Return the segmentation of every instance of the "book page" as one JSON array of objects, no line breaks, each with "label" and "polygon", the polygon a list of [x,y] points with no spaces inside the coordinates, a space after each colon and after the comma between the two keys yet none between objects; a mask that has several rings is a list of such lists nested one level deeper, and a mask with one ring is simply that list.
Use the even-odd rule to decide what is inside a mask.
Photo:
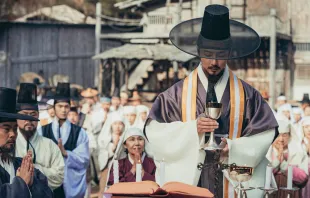
[{"label": "book page", "polygon": [[155,182],[151,181],[144,181],[140,182],[123,182],[112,185],[108,190],[103,193],[107,194],[128,195],[150,195],[154,193],[160,187]]},{"label": "book page", "polygon": [[215,196],[207,189],[198,187],[182,183],[176,182],[168,182],[161,188],[168,192],[172,195],[188,195],[186,196],[181,196],[184,197],[195,197],[208,198],[212,198]]}]

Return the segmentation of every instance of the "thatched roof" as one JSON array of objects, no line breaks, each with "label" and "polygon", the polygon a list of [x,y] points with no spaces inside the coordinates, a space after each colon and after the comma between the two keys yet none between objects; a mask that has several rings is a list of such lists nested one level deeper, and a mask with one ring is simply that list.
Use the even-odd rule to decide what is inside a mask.
[{"label": "thatched roof", "polygon": [[93,18],[88,16],[87,17],[82,13],[75,9],[66,5],[59,5],[55,6],[47,7],[39,9],[20,18],[16,19],[16,21],[21,22],[25,22],[32,19],[33,18],[38,18],[42,17],[47,18],[51,20],[58,21],[63,23],[76,24],[95,24],[96,22],[97,21]]},{"label": "thatched roof", "polygon": [[125,45],[115,48],[106,51],[94,56],[93,59],[128,59],[151,60],[166,60],[171,61],[186,62],[194,58],[194,56],[192,56],[181,51],[172,45],[164,44],[149,45],[133,44],[125,44]]}]

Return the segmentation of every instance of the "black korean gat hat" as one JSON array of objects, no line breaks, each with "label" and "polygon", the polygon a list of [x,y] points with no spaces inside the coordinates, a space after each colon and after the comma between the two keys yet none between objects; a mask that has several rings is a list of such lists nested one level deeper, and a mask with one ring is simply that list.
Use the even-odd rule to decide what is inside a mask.
[{"label": "black korean gat hat", "polygon": [[260,37],[253,29],[246,25],[237,21],[231,20],[229,18],[229,10],[227,7],[220,5],[210,5],[205,8],[203,18],[192,19],[181,23],[175,26],[170,33],[170,39],[173,44],[174,45],[181,50],[189,54],[202,58],[226,60],[240,58],[248,55],[256,51],[260,44]]},{"label": "black korean gat hat", "polygon": [[16,111],[16,96],[17,94],[16,90],[8,88],[2,87],[0,87],[0,122],[12,121],[16,121],[16,119],[23,120],[39,121],[38,119],[30,116],[19,114]]},{"label": "black korean gat hat", "polygon": [[37,111],[39,110],[38,106],[37,97],[37,88],[36,84],[32,83],[21,83],[20,86],[19,93],[18,93],[16,109],[17,111],[26,110],[33,110]]},{"label": "black korean gat hat", "polygon": [[54,104],[55,104],[59,102],[66,102],[70,104],[70,98],[71,100],[70,93],[70,83],[60,83],[60,81],[57,85],[56,90],[54,97]]}]

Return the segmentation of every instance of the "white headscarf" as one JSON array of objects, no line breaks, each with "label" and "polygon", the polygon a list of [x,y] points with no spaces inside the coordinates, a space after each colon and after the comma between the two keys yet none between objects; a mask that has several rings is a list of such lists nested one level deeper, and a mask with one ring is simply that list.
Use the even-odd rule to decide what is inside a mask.
[{"label": "white headscarf", "polygon": [[141,113],[146,113],[148,116],[149,112],[149,108],[147,106],[143,105],[138,105],[137,107],[136,105],[137,115],[135,123],[135,126],[141,129],[142,130],[143,130],[145,122],[145,120],[144,122],[141,118]]},{"label": "white headscarf", "polygon": [[123,116],[116,112],[114,112],[109,114],[102,128],[98,137],[98,144],[100,148],[106,148],[111,141],[112,139],[112,125],[113,123],[118,121],[123,123],[124,125],[124,127],[123,132],[124,132],[127,125]]},{"label": "white headscarf", "polygon": [[[294,138],[294,133],[295,133],[294,129],[291,124],[291,123],[286,120],[277,120],[278,122],[279,127],[278,129],[280,134],[286,133],[290,133],[291,134],[290,139],[288,143],[288,149],[289,155],[288,164],[293,165],[295,165],[302,169],[308,174],[308,164],[306,159],[306,155],[301,146],[300,141],[296,140],[296,138]],[[273,165],[273,160],[278,160],[276,159],[272,159],[272,157],[273,153],[277,155],[278,153],[277,149],[273,148],[273,145],[271,145],[266,155],[266,157]]]},{"label": "white headscarf", "polygon": [[[125,152],[126,148],[125,150],[124,144],[127,139],[132,136],[139,136],[143,137],[145,141],[144,152],[141,158],[142,163],[143,162],[145,158],[145,156],[152,157],[152,156],[148,141],[147,140],[144,135],[142,130],[138,128],[133,127],[126,130],[121,137],[120,141],[119,142],[113,158],[113,170],[114,183],[118,183],[119,181],[119,171],[114,171],[119,169],[118,160],[126,158],[128,156]],[[109,170],[109,174],[110,174],[110,168]],[[109,175],[108,174],[108,177],[109,179]]]},{"label": "white headscarf", "polygon": [[292,108],[290,104],[287,103],[282,105],[278,108],[277,115],[278,116],[282,116],[283,114],[284,116],[283,111],[289,111],[290,113],[290,121],[294,121],[293,113],[292,112]]}]

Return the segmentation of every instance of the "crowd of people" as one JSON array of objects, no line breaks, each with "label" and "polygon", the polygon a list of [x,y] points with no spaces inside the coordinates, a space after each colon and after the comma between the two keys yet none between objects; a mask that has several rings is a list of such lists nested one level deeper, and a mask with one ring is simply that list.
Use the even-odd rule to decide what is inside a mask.
[{"label": "crowd of people", "polygon": [[[0,128],[1,158],[0,162],[1,182],[10,189],[27,189],[27,193],[22,197],[58,197],[75,198],[90,197],[93,184],[100,186],[100,192],[98,196],[102,197],[107,186],[120,181],[135,181],[136,163],[142,164],[141,180],[150,180],[155,181],[155,173],[156,167],[153,160],[148,155],[145,147],[146,140],[142,131],[149,111],[148,107],[141,104],[141,99],[136,91],[130,98],[127,92],[116,93],[111,97],[100,97],[97,90],[89,88],[80,92],[71,88],[69,83],[58,83],[55,90],[42,92],[42,88],[33,83],[20,83],[17,93],[14,89],[1,88],[0,93],[10,90],[14,94],[6,99],[4,94],[0,95],[3,107],[9,102],[13,104],[9,109],[18,116],[8,117],[8,112],[3,112],[4,115],[0,114]],[[1,187],[1,197],[15,197],[14,192]],[[0,108],[0,112],[5,109],[7,108]]]},{"label": "crowd of people", "polygon": [[[270,161],[278,188],[287,186],[288,167],[292,165],[293,179],[293,185],[299,189],[293,193],[293,197],[298,197],[303,198],[310,197],[310,182],[308,182],[309,178],[310,164],[310,124],[310,102],[309,97],[306,93],[299,106],[294,106],[288,103],[285,96],[279,96],[277,100],[277,111],[274,111],[275,116],[279,125],[278,129],[279,135],[270,147],[266,156],[269,161]],[[286,197],[288,192],[282,191],[277,191],[274,197]]]}]

